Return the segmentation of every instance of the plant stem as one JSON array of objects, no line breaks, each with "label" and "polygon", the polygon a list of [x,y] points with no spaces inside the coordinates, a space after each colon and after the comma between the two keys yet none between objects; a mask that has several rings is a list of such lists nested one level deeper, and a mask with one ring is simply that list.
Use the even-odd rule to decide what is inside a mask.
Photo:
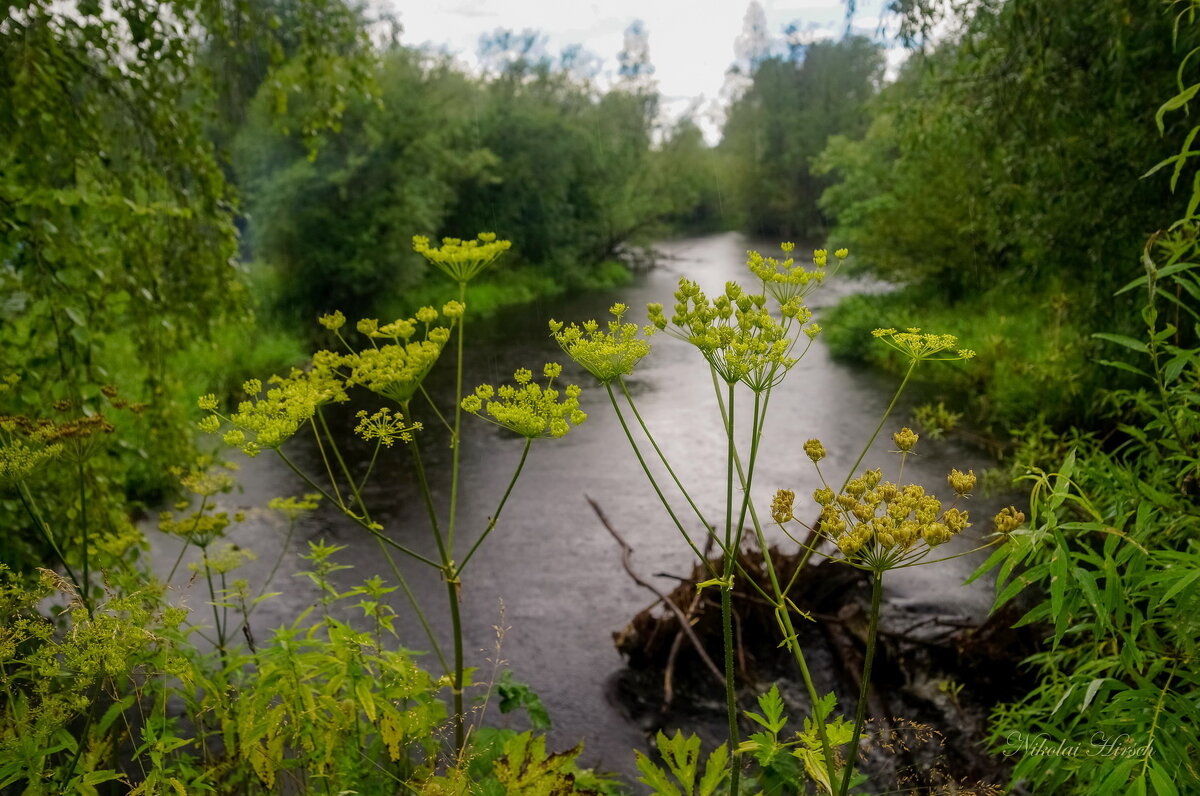
[{"label": "plant stem", "polygon": [[454,716],[453,720],[455,736],[455,753],[457,757],[462,754],[465,742],[464,727],[463,683],[464,679],[463,634],[460,610],[458,588],[460,584],[459,579],[446,576],[446,583],[450,610],[454,647],[454,663],[452,692]]},{"label": "plant stem", "polygon": [[846,478],[838,492],[839,494],[844,491],[849,482],[852,478],[889,417],[914,370],[919,360],[913,358],[907,371],[892,399],[871,436],[864,447],[855,463],[848,472]]},{"label": "plant stem", "polygon": [[91,615],[90,590],[90,545],[87,509],[85,471],[82,457],[78,463],[79,475],[79,486],[80,514],[82,533],[83,557],[82,584],[80,584],[85,606]]},{"label": "plant stem", "polygon": [[460,577],[465,567],[484,540],[495,527],[508,498],[516,483],[526,461],[533,440],[527,438],[517,467],[493,515],[484,531],[469,550],[462,562],[458,564],[455,570],[455,577]]},{"label": "plant stem", "polygon": [[733,518],[734,461],[736,452],[734,435],[735,417],[734,410],[735,384],[729,383],[728,388],[728,413],[726,425],[727,441],[727,464],[725,544],[721,593],[721,606],[724,658],[726,699],[730,756],[730,795],[737,796],[739,790],[740,768],[738,761],[737,750],[740,744],[739,739],[732,625],[732,574],[738,551],[734,545]]},{"label": "plant stem", "polygon": [[[455,753],[460,755],[464,746],[463,673],[463,635],[458,592],[459,583],[449,548],[441,533],[432,495],[415,438],[408,446],[412,455],[420,489],[442,563],[440,567],[446,584],[449,605],[454,653],[452,680],[453,721],[455,732]],[[455,452],[455,482],[457,474],[457,442]],[[403,409],[408,416],[408,405],[404,404]]]},{"label": "plant stem", "polygon": [[[466,313],[465,308],[458,320],[455,391],[454,406],[454,424],[452,432],[452,457],[450,501],[447,528],[447,545],[452,555],[454,540],[458,493],[461,432],[463,361],[463,355]],[[465,306],[466,281],[460,281],[459,286],[459,302]]]},{"label": "plant stem", "polygon": [[[660,501],[677,528],[699,560],[708,570],[710,574],[715,575],[711,565],[706,557],[700,550],[684,528],[661,490],[642,455],[621,412],[610,384],[606,384],[606,389],[621,426],[632,448],[639,463]],[[711,534],[711,529],[706,524],[706,531]],[[716,540],[718,545],[721,546],[720,540]]]},{"label": "plant stem", "polygon": [[870,616],[865,661],[861,681],[854,728],[848,754],[848,759],[839,791],[839,796],[846,796],[854,772],[858,754],[858,747],[864,725],[878,630],[882,589],[882,571],[875,570],[873,574]]},{"label": "plant stem", "polygon": [[632,397],[623,379],[617,378],[624,396],[640,426],[662,463],[704,527],[711,527],[683,485],[654,439],[633,401]]}]

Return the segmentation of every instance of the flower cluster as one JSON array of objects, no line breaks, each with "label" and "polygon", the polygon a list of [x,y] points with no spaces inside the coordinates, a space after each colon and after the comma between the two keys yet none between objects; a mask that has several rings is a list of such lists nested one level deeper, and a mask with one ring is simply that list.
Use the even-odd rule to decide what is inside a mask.
[{"label": "flower cluster", "polygon": [[506,240],[497,240],[495,233],[479,233],[476,240],[463,240],[456,238],[443,238],[441,248],[431,247],[429,239],[423,236],[413,236],[413,249],[423,256],[432,264],[452,279],[461,284],[465,284],[490,265],[511,247],[511,242]]},{"label": "flower cluster", "polygon": [[[947,542],[970,525],[967,512],[944,504],[918,484],[900,485],[883,479],[880,469],[870,469],[847,481],[840,493],[825,485],[814,491],[813,498],[822,509],[815,529],[823,538],[837,546],[845,560],[863,567],[880,571],[917,562],[934,548]],[[792,509],[794,494],[789,490],[778,490],[772,505],[772,516],[780,525],[795,519]],[[947,476],[947,482],[959,498],[967,497],[976,484],[975,472],[954,470]],[[902,457],[911,451],[918,438],[909,428],[892,435]],[[825,446],[818,440],[810,439],[803,446],[805,453],[815,464],[826,456]],[[1011,515],[997,515],[997,528],[1016,528]]]},{"label": "flower cluster", "polygon": [[277,449],[314,415],[319,407],[334,402],[346,402],[348,398],[344,385],[333,369],[341,359],[329,352],[318,352],[309,371],[293,369],[287,377],[273,376],[269,381],[270,386],[263,395],[262,381],[254,379],[245,382],[243,389],[250,399],[240,403],[236,411],[226,418],[216,411],[216,401],[212,395],[199,398],[199,407],[213,413],[200,422],[201,431],[219,433],[225,422],[229,425],[222,437],[226,444],[239,448],[247,455],[253,457],[263,449]]},{"label": "flower cluster", "polygon": [[[376,319],[359,320],[357,330],[372,340],[372,347],[357,351],[340,358],[340,363],[349,369],[348,384],[359,385],[401,404],[408,403],[437,361],[451,334],[450,327],[431,325],[438,319],[438,311],[432,307],[422,307],[413,318],[399,319],[381,326]],[[459,302],[453,301],[444,306],[442,313],[453,323],[462,316],[464,308]],[[419,326],[423,331],[424,339],[415,339]],[[380,346],[375,340],[391,340]]]},{"label": "flower cluster", "polygon": [[951,361],[969,359],[975,357],[975,352],[969,349],[958,348],[958,340],[954,335],[922,333],[920,328],[909,328],[902,332],[893,328],[875,329],[872,335],[913,361]]},{"label": "flower cluster", "polygon": [[[814,269],[808,269],[796,262],[791,253],[794,249],[794,243],[784,242],[780,248],[786,256],[783,260],[772,257],[765,257],[758,251],[747,251],[747,265],[752,273],[762,280],[764,289],[782,305],[790,301],[804,298],[821,285],[826,277],[827,253],[823,250],[814,251]],[[840,249],[834,254],[839,263],[849,254],[845,249]]]},{"label": "flower cluster", "polygon": [[31,447],[21,439],[14,439],[10,444],[0,445],[0,483],[22,481],[43,464],[61,454],[63,447],[61,443],[40,447]]},{"label": "flower cluster", "polygon": [[476,388],[475,393],[464,398],[461,404],[464,410],[484,418],[529,439],[544,437],[561,437],[568,433],[572,425],[578,425],[586,421],[587,415],[579,407],[580,388],[576,385],[569,385],[562,400],[557,390],[552,388],[554,379],[561,374],[561,365],[550,363],[542,369],[547,381],[545,388],[532,381],[533,373],[527,369],[520,369],[513,375],[517,385],[503,385],[497,388],[487,384]]},{"label": "flower cluster", "polygon": [[[630,375],[639,361],[650,352],[650,344],[640,336],[638,324],[621,321],[627,309],[626,305],[617,302],[608,311],[616,318],[608,322],[606,330],[601,330],[596,320],[589,320],[580,326],[573,323],[565,327],[562,322],[551,320],[549,326],[552,335],[567,355],[577,362],[601,382],[607,384],[624,375]],[[657,330],[648,325],[642,330],[648,337]]]},{"label": "flower cluster", "polygon": [[813,496],[822,508],[817,531],[835,544],[847,559],[857,559],[868,567],[884,569],[923,557],[929,550],[948,541],[969,526],[968,513],[954,507],[943,507],[942,501],[917,484],[899,485],[882,479],[881,471],[869,470],[850,480],[840,495],[825,487],[816,491]]},{"label": "flower cluster", "polygon": [[355,430],[365,441],[377,440],[386,447],[391,447],[397,438],[406,443],[412,441],[413,437],[411,432],[420,430],[424,427],[418,422],[405,427],[405,417],[399,412],[395,412],[385,407],[370,415],[364,410],[360,410],[356,416],[359,420]]},{"label": "flower cluster", "polygon": [[1003,535],[1010,534],[1022,525],[1026,520],[1025,514],[1014,507],[1010,506],[997,513],[994,518],[994,524],[996,532]]},{"label": "flower cluster", "polygon": [[210,506],[199,510],[178,516],[171,512],[160,513],[158,527],[162,532],[184,538],[200,547],[207,547],[212,541],[221,536],[232,521],[228,513],[223,511],[214,511]]},{"label": "flower cluster", "polygon": [[[782,321],[776,319],[766,308],[766,295],[746,293],[736,282],[727,283],[725,291],[711,302],[696,283],[682,277],[675,295],[676,301],[669,328],[662,304],[650,304],[648,308],[651,324],[693,344],[728,384],[743,382],[754,391],[761,392],[778,384],[799,358],[791,356],[797,340],[789,333],[793,324],[805,324],[812,314],[796,297],[781,306]],[[819,329],[811,327],[805,330],[811,338]]]}]

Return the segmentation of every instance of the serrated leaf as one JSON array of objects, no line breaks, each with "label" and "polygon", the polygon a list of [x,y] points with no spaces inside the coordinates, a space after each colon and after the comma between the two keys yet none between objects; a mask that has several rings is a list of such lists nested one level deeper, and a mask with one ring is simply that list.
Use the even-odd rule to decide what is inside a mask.
[{"label": "serrated leaf", "polygon": [[705,765],[705,771],[699,784],[698,796],[711,796],[724,781],[729,773],[728,765],[729,757],[726,744],[722,744],[713,751]]}]

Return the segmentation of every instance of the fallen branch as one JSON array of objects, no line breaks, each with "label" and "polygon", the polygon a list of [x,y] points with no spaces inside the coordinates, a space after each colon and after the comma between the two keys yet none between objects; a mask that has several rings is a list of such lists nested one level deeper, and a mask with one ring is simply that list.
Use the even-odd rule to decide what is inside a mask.
[{"label": "fallen branch", "polygon": [[637,575],[630,563],[632,548],[618,533],[612,526],[600,506],[589,496],[585,495],[585,498],[606,530],[610,533],[622,549],[622,566],[636,584],[651,592],[674,613],[680,625],[681,630],[686,634],[702,660],[716,679],[724,686],[725,678],[706,651],[702,643],[695,633],[688,618],[676,604],[654,586]]}]

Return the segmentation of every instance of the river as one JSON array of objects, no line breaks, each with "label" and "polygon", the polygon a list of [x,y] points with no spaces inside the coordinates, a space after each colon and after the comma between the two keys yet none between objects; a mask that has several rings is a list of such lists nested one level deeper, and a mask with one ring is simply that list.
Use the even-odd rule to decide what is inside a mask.
[{"label": "river", "polygon": [[[467,326],[466,385],[506,382],[521,365],[539,372],[544,361],[564,362],[564,381],[581,383],[588,421],[563,439],[538,441],[495,531],[465,573],[462,596],[469,665],[481,667],[476,679],[487,682],[496,658],[497,626],[505,627],[499,656],[541,696],[554,722],[551,745],[564,749],[584,739],[586,763],[634,777],[632,748],[646,749],[644,733],[609,696],[609,681],[623,666],[611,637],[653,599],[622,571],[619,550],[583,497],[592,497],[634,548],[633,565],[642,575],[688,572],[691,554],[667,518],[631,452],[602,388],[567,360],[547,333],[547,320],[602,320],[615,300],[630,305],[632,319],[644,319],[645,303],[659,300],[669,308],[679,276],[687,275],[713,296],[730,278],[753,284],[744,264],[746,249],[756,245],[733,233],[663,243],[664,261],[625,287],[535,303]],[[764,516],[776,488],[792,488],[804,500],[818,484],[800,445],[819,436],[829,453],[824,472],[844,475],[885,409],[897,384],[893,379],[832,360],[819,340],[773,395],[752,496]],[[629,381],[643,416],[707,516],[723,516],[724,439],[707,368],[693,347],[665,335],[656,335],[653,350]],[[486,524],[519,458],[522,441],[470,416],[464,419],[458,549],[460,553]],[[256,586],[272,566],[285,537],[280,521],[263,508],[270,497],[303,493],[299,481],[271,454],[244,461],[241,492],[226,500],[231,509],[246,509],[247,521],[231,531],[231,540],[260,554],[244,573]],[[985,582],[965,589],[960,583],[979,561],[974,557],[890,573],[886,582],[887,604],[980,618],[991,601]],[[404,450],[396,446],[366,492],[373,514],[399,541],[436,558]],[[311,539],[346,545],[337,560],[354,568],[337,573],[346,589],[372,574],[392,579],[375,542],[328,509],[304,520],[285,553],[303,552]],[[904,476],[945,495],[945,475],[951,467],[981,471],[992,464],[985,455],[956,441],[922,441]],[[288,553],[270,590],[286,593],[263,604],[252,617],[252,633],[261,640],[307,605],[314,595],[295,574],[303,562]],[[430,417],[420,440],[437,500],[448,499],[450,450]],[[445,628],[444,588],[435,572],[406,560],[402,564],[437,628]],[[898,456],[886,453],[891,433],[910,418],[911,404],[903,400],[866,462],[894,478]],[[399,644],[413,650],[430,647],[397,591]],[[865,285],[835,278],[811,298],[815,312]],[[177,541],[155,536],[155,563],[164,572],[176,558]],[[976,498],[973,531],[988,531],[995,503]],[[427,383],[435,396],[446,396],[452,388],[450,368],[442,366]],[[193,607],[203,607],[208,596],[181,576],[176,586]],[[313,451],[301,439],[292,443],[297,459],[313,464]],[[353,414],[347,410],[331,417],[350,432]],[[652,578],[666,592],[676,584],[669,577]],[[492,705],[488,722],[506,721]],[[363,449],[348,441],[352,456]]]}]

